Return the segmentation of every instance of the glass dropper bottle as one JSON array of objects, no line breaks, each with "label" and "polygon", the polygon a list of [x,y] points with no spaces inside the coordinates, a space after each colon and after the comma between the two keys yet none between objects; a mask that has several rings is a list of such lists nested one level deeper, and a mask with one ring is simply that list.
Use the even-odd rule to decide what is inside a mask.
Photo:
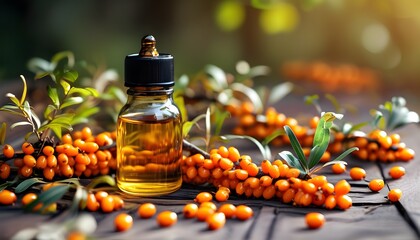
[{"label": "glass dropper bottle", "polygon": [[128,97],[127,102],[122,108],[119,114],[117,124],[117,167],[116,178],[119,189],[128,194],[139,196],[155,196],[168,194],[180,188],[182,183],[182,177],[180,164],[182,157],[182,123],[180,111],[174,103],[173,98],[174,74],[174,65],[173,56],[168,54],[159,54],[156,48],[156,42],[153,36],[149,35],[142,38],[142,45],[139,54],[132,54],[125,57],[125,86],[128,87],[127,93]]}]

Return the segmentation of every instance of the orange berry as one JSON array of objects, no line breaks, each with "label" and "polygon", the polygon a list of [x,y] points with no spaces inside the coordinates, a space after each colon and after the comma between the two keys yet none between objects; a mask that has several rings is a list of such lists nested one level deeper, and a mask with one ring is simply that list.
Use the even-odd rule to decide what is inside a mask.
[{"label": "orange berry", "polygon": [[42,153],[46,156],[50,156],[54,154],[54,148],[52,146],[46,145],[48,146],[44,146],[43,150],[42,148]]},{"label": "orange berry", "polygon": [[224,213],[220,212],[215,212],[217,213],[214,213],[207,218],[206,221],[210,230],[216,230],[221,228],[225,225],[226,221],[226,217],[225,217]]},{"label": "orange berry", "polygon": [[337,195],[344,195],[350,192],[351,187],[349,183],[345,180],[344,179],[337,182],[334,187],[334,191],[336,194]]},{"label": "orange berry", "polygon": [[384,181],[381,179],[374,179],[370,181],[368,185],[369,189],[373,191],[373,192],[377,192],[381,190],[384,186]]},{"label": "orange berry", "polygon": [[215,212],[215,209],[213,207],[209,207],[203,206],[198,208],[196,215],[198,221],[206,221],[207,218]]},{"label": "orange berry", "polygon": [[111,195],[111,196],[114,200],[114,210],[119,210],[123,208],[124,206],[124,200],[120,197],[116,195]]},{"label": "orange berry", "polygon": [[196,217],[198,210],[198,206],[196,204],[192,203],[189,203],[185,205],[183,209],[183,216],[186,218],[192,218]]},{"label": "orange berry", "polygon": [[400,200],[402,196],[402,191],[399,189],[391,189],[388,193],[388,199],[392,202],[396,202]]},{"label": "orange berry", "polygon": [[240,158],[240,154],[238,150],[234,147],[229,147],[228,150],[228,158],[233,162],[237,162]]},{"label": "orange berry", "polygon": [[33,201],[37,199],[37,195],[34,193],[28,193],[26,194],[22,197],[22,198],[21,202],[23,206],[25,206],[29,204]]},{"label": "orange berry", "polygon": [[114,209],[114,198],[112,196],[108,195],[100,201],[100,206],[102,211],[106,213],[112,212]]},{"label": "orange berry", "polygon": [[316,212],[311,212],[305,215],[305,221],[307,225],[310,229],[315,229],[319,228],[323,226],[326,220],[325,219],[324,215],[320,213]]},{"label": "orange berry", "polygon": [[158,214],[156,219],[159,226],[164,227],[168,227],[174,225],[177,221],[177,215],[175,212],[169,211],[164,211]]},{"label": "orange berry", "polygon": [[157,211],[156,206],[152,203],[145,203],[140,205],[137,212],[140,217],[143,218],[150,218],[155,215]]},{"label": "orange berry", "polygon": [[224,158],[228,158],[229,154],[229,152],[228,148],[224,146],[220,146],[218,149],[217,153],[219,154]]},{"label": "orange berry", "polygon": [[235,216],[236,212],[236,208],[233,204],[227,203],[223,204],[222,204],[217,211],[220,212],[224,213],[225,217],[228,218],[233,218]]},{"label": "orange berry", "polygon": [[22,145],[21,150],[22,148],[23,153],[29,155],[33,154],[35,150],[32,144],[28,142],[24,142]]},{"label": "orange berry", "polygon": [[244,221],[249,219],[253,216],[253,212],[252,208],[249,207],[245,205],[238,205],[236,208],[236,214],[235,214],[237,219]]},{"label": "orange berry", "polygon": [[36,166],[36,159],[31,155],[25,155],[23,158],[23,163],[27,166],[32,168]]},{"label": "orange berry", "polygon": [[336,199],[334,195],[329,195],[325,200],[324,205],[326,209],[333,209],[335,208],[337,204]]},{"label": "orange berry", "polygon": [[362,168],[358,167],[354,167],[352,168],[351,168],[349,173],[351,178],[354,180],[361,180],[365,178],[366,176],[366,171]]},{"label": "orange berry", "polygon": [[235,169],[235,174],[237,179],[242,181],[248,178],[248,172],[246,170],[242,169]]},{"label": "orange berry", "polygon": [[351,207],[352,205],[352,199],[347,195],[339,195],[335,197],[337,198],[336,199],[337,205],[340,209],[345,210]]},{"label": "orange berry", "polygon": [[86,204],[86,208],[90,211],[94,212],[98,210],[100,206],[99,203],[96,198],[94,194],[93,193],[89,193],[87,197]]},{"label": "orange berry", "polygon": [[389,171],[389,175],[394,179],[398,179],[405,175],[406,171],[404,167],[399,166],[396,166],[392,167]]},{"label": "orange berry", "polygon": [[230,192],[228,188],[224,189],[226,188],[221,189],[219,188],[220,189],[216,192],[215,197],[215,199],[219,202],[223,202],[228,200],[229,198],[229,196]]},{"label": "orange berry", "polygon": [[17,198],[14,192],[10,191],[6,189],[0,191],[0,204],[5,205],[11,205],[16,202]]},{"label": "orange berry", "polygon": [[131,228],[133,224],[133,220],[132,216],[126,213],[119,213],[115,218],[114,222],[116,230],[120,232],[125,231]]},{"label": "orange berry", "polygon": [[219,166],[224,170],[230,170],[234,167],[234,163],[228,158],[222,157],[219,161]]},{"label": "orange berry", "polygon": [[11,145],[7,144],[5,144],[3,148],[3,155],[7,158],[11,158],[13,157],[15,153],[14,149]]},{"label": "orange berry", "polygon": [[4,180],[8,178],[10,176],[10,172],[11,170],[10,165],[6,163],[2,163],[0,166],[0,178]]},{"label": "orange berry", "polygon": [[194,200],[194,201],[199,203],[208,202],[212,201],[213,197],[211,194],[212,193],[206,192],[201,192],[197,194],[195,199]]},{"label": "orange berry", "polygon": [[250,163],[247,165],[245,170],[248,172],[248,175],[253,177],[257,176],[257,175],[259,171],[259,170],[258,166],[254,163],[250,162],[252,163]]},{"label": "orange berry", "polygon": [[341,174],[345,172],[346,170],[346,165],[342,163],[335,163],[337,164],[333,164],[331,167],[333,173],[337,174]]}]

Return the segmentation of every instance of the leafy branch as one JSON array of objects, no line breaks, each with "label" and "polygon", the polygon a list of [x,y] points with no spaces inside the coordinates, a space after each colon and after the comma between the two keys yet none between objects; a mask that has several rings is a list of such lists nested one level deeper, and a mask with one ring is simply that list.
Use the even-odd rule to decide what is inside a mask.
[{"label": "leafy branch", "polygon": [[328,162],[321,166],[317,167],[317,166],[328,147],[330,139],[330,130],[333,125],[333,121],[336,119],[341,119],[343,115],[331,112],[327,112],[322,115],[315,131],[312,150],[311,148],[308,158],[304,155],[303,149],[293,131],[287,124],[284,128],[286,133],[290,140],[291,144],[296,156],[288,151],[283,151],[279,153],[279,156],[286,161],[289,166],[299,169],[302,178],[306,178],[310,176],[324,167],[337,163],[342,163],[347,164],[341,160],[343,159],[352,152],[359,149],[356,147],[350,148],[344,152],[334,160]]}]

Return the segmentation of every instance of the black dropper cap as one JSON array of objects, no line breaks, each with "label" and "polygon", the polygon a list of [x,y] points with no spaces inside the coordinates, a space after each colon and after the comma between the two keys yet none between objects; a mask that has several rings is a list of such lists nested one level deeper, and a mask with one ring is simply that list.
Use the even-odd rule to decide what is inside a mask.
[{"label": "black dropper cap", "polygon": [[156,48],[156,40],[152,35],[148,35],[142,38],[141,51],[137,54],[131,54],[125,57],[125,86],[130,87],[154,87],[152,86],[170,87],[174,85],[174,65],[173,56],[169,54],[159,54]]}]

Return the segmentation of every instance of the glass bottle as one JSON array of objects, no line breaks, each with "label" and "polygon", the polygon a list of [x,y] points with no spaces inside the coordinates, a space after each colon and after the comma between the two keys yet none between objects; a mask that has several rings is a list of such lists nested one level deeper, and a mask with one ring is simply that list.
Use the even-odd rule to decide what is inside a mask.
[{"label": "glass bottle", "polygon": [[153,36],[149,35],[143,38],[140,53],[128,55],[125,60],[125,86],[129,88],[127,92],[128,96],[127,102],[120,111],[117,124],[117,167],[116,178],[119,189],[128,194],[140,196],[155,196],[168,194],[179,189],[182,183],[182,177],[180,164],[182,157],[182,123],[180,111],[174,103],[173,99],[174,71],[173,56],[166,54],[159,54],[156,48],[156,42]]}]

